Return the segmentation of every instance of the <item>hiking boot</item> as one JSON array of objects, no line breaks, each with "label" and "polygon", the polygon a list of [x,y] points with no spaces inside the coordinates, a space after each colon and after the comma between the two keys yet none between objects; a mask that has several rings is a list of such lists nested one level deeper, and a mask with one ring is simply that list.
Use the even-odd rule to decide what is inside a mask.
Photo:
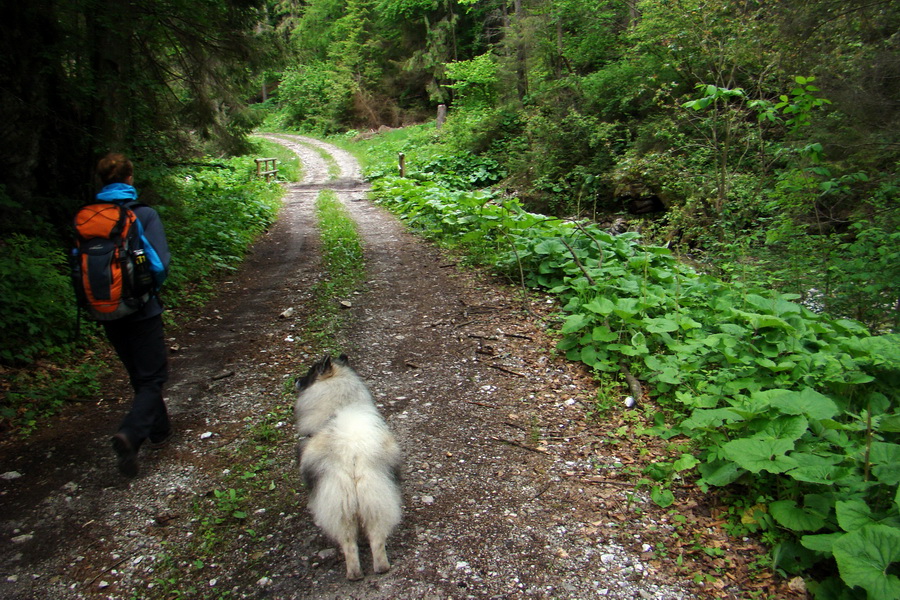
[{"label": "hiking boot", "polygon": [[174,430],[171,428],[164,433],[157,436],[153,435],[150,436],[147,443],[150,450],[157,450],[166,446],[172,438],[174,434]]},{"label": "hiking boot", "polygon": [[113,449],[118,454],[118,467],[120,472],[127,477],[134,477],[138,474],[137,452],[132,444],[128,439],[126,435],[120,432],[114,435],[111,440]]}]

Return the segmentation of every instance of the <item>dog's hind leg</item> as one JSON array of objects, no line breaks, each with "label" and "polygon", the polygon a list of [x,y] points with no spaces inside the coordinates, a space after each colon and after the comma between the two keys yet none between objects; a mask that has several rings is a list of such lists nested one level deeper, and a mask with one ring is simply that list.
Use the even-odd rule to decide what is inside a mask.
[{"label": "dog's hind leg", "polygon": [[400,501],[393,488],[386,488],[376,501],[370,504],[361,506],[363,513],[361,524],[368,539],[372,554],[374,571],[379,574],[388,572],[391,568],[386,551],[386,541],[391,532],[400,520]]},{"label": "dog's hind leg", "polygon": [[389,571],[391,567],[386,552],[386,537],[377,533],[376,535],[369,538],[370,546],[373,558],[373,565],[375,573],[381,574]]},{"label": "dog's hind leg", "polygon": [[348,580],[359,580],[363,578],[360,561],[358,547],[355,534],[353,538],[347,537],[339,541],[346,563],[346,575]]}]

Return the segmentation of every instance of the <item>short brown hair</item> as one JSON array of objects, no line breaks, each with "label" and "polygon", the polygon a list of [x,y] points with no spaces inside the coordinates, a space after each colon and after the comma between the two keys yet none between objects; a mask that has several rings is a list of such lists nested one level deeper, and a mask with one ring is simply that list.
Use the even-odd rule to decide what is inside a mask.
[{"label": "short brown hair", "polygon": [[132,163],[125,155],[118,153],[109,153],[98,162],[96,170],[97,175],[103,185],[108,185],[114,183],[124,183],[127,178],[133,175],[134,168]]}]

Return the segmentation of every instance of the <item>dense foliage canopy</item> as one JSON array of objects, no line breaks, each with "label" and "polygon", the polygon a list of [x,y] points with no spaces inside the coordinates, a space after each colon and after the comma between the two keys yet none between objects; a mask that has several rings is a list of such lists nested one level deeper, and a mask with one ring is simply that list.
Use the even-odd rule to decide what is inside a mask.
[{"label": "dense foliage canopy", "polygon": [[4,2],[0,11],[3,27],[0,36],[0,112],[4,120],[0,132],[0,212],[3,231],[42,231],[48,222],[57,227],[67,218],[73,203],[83,202],[91,191],[91,171],[97,157],[111,150],[127,152],[142,160],[173,161],[183,157],[185,148],[211,142],[213,148],[236,150],[251,126],[241,112],[248,94],[248,72],[257,57],[254,29],[260,15],[253,0],[182,0],[123,2],[108,0],[41,0],[33,2]]}]

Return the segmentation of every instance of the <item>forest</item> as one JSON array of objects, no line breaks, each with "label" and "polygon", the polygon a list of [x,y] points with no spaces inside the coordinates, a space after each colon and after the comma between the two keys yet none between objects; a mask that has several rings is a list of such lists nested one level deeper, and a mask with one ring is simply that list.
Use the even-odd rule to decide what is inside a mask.
[{"label": "forest", "polygon": [[[843,550],[830,535],[887,548],[883,575],[840,572],[847,588],[819,590],[824,598],[899,597],[900,581],[887,567],[900,561],[899,475],[889,465],[897,447],[898,328],[900,323],[900,5],[886,0],[616,0],[135,0],[38,0],[1,6],[0,133],[0,324],[1,432],[25,432],[69,399],[91,391],[97,368],[73,334],[76,317],[66,267],[70,214],[93,193],[92,166],[108,150],[127,152],[138,165],[136,186],[160,209],[182,263],[173,267],[170,303],[197,307],[214,292],[216,277],[235,268],[250,242],[276,218],[279,189],[254,177],[246,159],[261,152],[254,131],[295,131],[356,145],[385,196],[400,198],[392,208],[426,217],[413,198],[434,183],[454,192],[452,203],[495,219],[481,229],[462,232],[502,245],[510,215],[490,213],[496,205],[564,224],[544,230],[535,217],[514,234],[529,238],[503,259],[519,281],[554,290],[617,253],[648,273],[677,261],[717,281],[695,285],[690,317],[702,331],[700,313],[716,313],[719,294],[736,294],[757,320],[749,336],[764,330],[774,348],[786,331],[807,346],[835,352],[838,372],[811,377],[817,385],[777,399],[766,387],[743,390],[753,406],[712,414],[711,391],[685,415],[714,449],[705,464],[722,467],[739,421],[754,422],[761,399],[777,403],[785,424],[775,441],[813,435],[864,454],[864,473],[834,490],[832,473],[784,483],[773,468],[757,466],[764,483],[788,490],[776,525],[791,531],[820,531],[808,545],[771,534],[781,573],[800,572]],[[685,321],[644,314],[645,331],[636,331],[627,306],[584,300],[564,297],[588,316],[566,318],[561,349],[602,371],[620,362],[582,348],[584,331],[593,331],[592,348],[627,331],[661,397],[684,377],[660,378],[675,362],[648,355],[672,332],[690,333]],[[846,394],[846,401],[818,413],[819,425],[800,425],[797,406],[816,404],[822,394]],[[552,247],[574,257],[575,273],[544,260]],[[763,316],[761,289],[778,294],[780,310]],[[391,181],[400,151],[408,162],[407,182]],[[450,213],[434,213],[425,229],[449,229]],[[785,386],[785,360],[768,367],[773,381]],[[648,248],[642,263],[628,253],[637,236]],[[707,472],[704,480],[730,483],[741,475]],[[389,136],[401,128],[416,132],[397,144]],[[714,367],[704,353],[697,371],[708,375]],[[439,106],[448,109],[445,124],[434,123]],[[838,406],[854,424],[838,426]],[[819,455],[821,469],[841,461]],[[853,362],[854,378],[838,383]],[[673,308],[689,310],[678,294]],[[574,230],[588,236],[576,244]]]}]

